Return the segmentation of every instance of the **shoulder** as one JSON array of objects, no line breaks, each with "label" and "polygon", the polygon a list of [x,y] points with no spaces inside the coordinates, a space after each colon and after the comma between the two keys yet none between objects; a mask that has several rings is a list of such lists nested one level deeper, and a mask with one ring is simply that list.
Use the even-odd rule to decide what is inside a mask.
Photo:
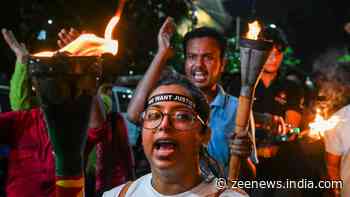
[{"label": "shoulder", "polygon": [[350,104],[342,108],[336,112],[332,115],[331,119],[334,118],[338,120],[338,123],[335,128],[337,130],[341,129],[345,126],[348,126],[348,121],[350,121]]},{"label": "shoulder", "polygon": [[244,190],[236,188],[228,188],[224,190],[218,190],[217,183],[215,182],[219,181],[216,179],[214,179],[209,183],[204,184],[205,186],[204,192],[201,193],[205,195],[199,195],[202,196],[212,196],[229,197],[249,197],[249,196]]},{"label": "shoulder", "polygon": [[108,191],[104,192],[102,197],[117,197],[119,194],[121,190],[125,185],[125,184],[118,186]]},{"label": "shoulder", "polygon": [[342,108],[335,113],[335,115],[340,116],[345,119],[350,119],[350,104],[348,105],[347,105]]},{"label": "shoulder", "polygon": [[334,130],[340,132],[348,132],[348,130],[343,128],[349,128],[349,124],[348,123],[350,120],[350,105],[348,105],[342,108],[332,115],[331,119],[334,118],[338,121],[337,125],[335,126]]},{"label": "shoulder", "polygon": [[[130,184],[129,186],[126,194],[128,195],[141,187],[147,187],[147,186],[146,182],[151,180],[151,174],[147,174],[139,178]],[[123,188],[126,184],[125,184],[118,186],[106,192],[104,192],[103,197],[117,197]]]},{"label": "shoulder", "polygon": [[338,121],[335,127],[331,129],[326,131],[325,134],[324,138],[326,151],[335,154],[343,154],[344,150],[346,150],[349,148],[350,140],[348,133],[350,129],[350,125],[346,123],[350,122],[350,105],[347,105],[332,115],[331,120]]}]

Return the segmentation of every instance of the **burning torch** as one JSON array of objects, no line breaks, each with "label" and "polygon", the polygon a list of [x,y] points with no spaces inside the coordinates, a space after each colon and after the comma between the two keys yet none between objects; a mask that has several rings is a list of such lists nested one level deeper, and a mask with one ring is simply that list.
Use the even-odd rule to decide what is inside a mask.
[{"label": "burning torch", "polygon": [[322,114],[322,110],[320,108],[316,108],[316,114],[315,118],[313,122],[309,123],[309,127],[310,129],[308,133],[308,135],[311,139],[315,140],[319,140],[323,138],[325,133],[326,132],[336,127],[340,120],[340,118],[339,117],[334,115],[329,118],[330,119],[325,119]]},{"label": "burning torch", "polygon": [[[258,40],[258,36],[261,30],[261,29],[257,21],[249,24],[249,31],[247,34],[246,38],[242,38],[240,41],[240,49],[241,71],[241,87],[238,106],[237,111],[236,119],[235,132],[237,136],[243,136],[248,135],[248,124],[249,118],[251,114],[255,90],[257,84],[264,65],[272,47],[272,43],[262,40]],[[228,180],[237,180],[239,174],[240,166],[240,157],[231,153],[230,159]]]},{"label": "burning torch", "polygon": [[29,72],[33,80],[37,90],[40,102],[40,106],[44,113],[49,135],[55,154],[56,180],[56,185],[55,194],[59,197],[63,196],[68,197],[72,196],[76,197],[84,196],[83,154],[87,138],[87,130],[93,98],[97,94],[98,81],[102,74],[106,72],[112,64],[108,63],[108,59],[106,54],[116,55],[118,50],[118,41],[112,39],[112,32],[119,20],[126,0],[121,0],[116,13],[107,26],[105,33],[105,38],[98,37],[93,34],[83,34],[65,47],[54,52],[43,52],[32,55],[29,61]]}]

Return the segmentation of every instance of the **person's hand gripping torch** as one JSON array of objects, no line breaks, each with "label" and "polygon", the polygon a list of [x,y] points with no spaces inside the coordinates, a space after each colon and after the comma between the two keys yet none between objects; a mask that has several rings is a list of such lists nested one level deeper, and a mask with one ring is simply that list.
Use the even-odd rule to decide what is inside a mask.
[{"label": "person's hand gripping torch", "polygon": [[[249,25],[249,31],[246,37],[240,40],[241,79],[241,87],[238,106],[237,111],[235,129],[235,135],[233,135],[233,138],[241,138],[248,135],[248,122],[251,114],[256,85],[260,78],[261,73],[265,62],[267,58],[272,47],[272,43],[262,40],[258,40],[258,36],[260,32],[260,28],[258,22],[256,21]],[[234,150],[231,150],[228,180],[237,180],[239,175],[240,167],[241,156],[237,154],[236,155]]]}]

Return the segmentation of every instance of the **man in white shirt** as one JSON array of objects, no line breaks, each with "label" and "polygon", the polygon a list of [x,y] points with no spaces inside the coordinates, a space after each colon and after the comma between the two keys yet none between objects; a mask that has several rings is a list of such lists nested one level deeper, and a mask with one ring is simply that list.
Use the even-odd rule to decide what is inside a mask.
[{"label": "man in white shirt", "polygon": [[333,180],[342,180],[344,186],[342,190],[338,190],[341,188],[334,188],[334,192],[335,196],[339,196],[340,193],[343,197],[350,196],[350,123],[349,125],[350,119],[350,104],[337,111],[333,116],[338,116],[339,121],[336,127],[330,130],[325,133],[325,144],[326,152],[327,168],[329,177]]},{"label": "man in white shirt", "polygon": [[326,65],[321,62],[316,65],[317,70],[316,82],[319,89],[318,95],[324,98],[322,102],[320,103],[326,115],[332,115],[332,117],[337,117],[338,121],[335,127],[325,132],[325,138],[324,138],[326,154],[325,159],[326,159],[328,178],[336,181],[343,180],[343,188],[332,188],[331,192],[337,197],[342,196],[346,197],[350,195],[350,115],[350,62],[343,61],[342,54],[333,53],[325,56],[328,63]]}]

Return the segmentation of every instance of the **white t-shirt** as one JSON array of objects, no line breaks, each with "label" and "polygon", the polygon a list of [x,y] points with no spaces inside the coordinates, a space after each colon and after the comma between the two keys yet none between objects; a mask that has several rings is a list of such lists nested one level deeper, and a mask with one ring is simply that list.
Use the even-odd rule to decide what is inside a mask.
[{"label": "white t-shirt", "polygon": [[336,112],[333,116],[336,116],[340,118],[340,120],[336,127],[330,130],[325,133],[325,146],[326,152],[336,155],[341,155],[340,174],[341,178],[343,182],[342,196],[350,196],[350,105],[347,105]]},{"label": "white t-shirt", "polygon": [[[151,182],[152,174],[147,174],[133,182],[127,190],[126,197],[197,197],[214,196],[217,192],[214,181],[210,183],[203,182],[189,191],[174,195],[163,195],[158,192],[152,187]],[[240,190],[225,190],[219,197],[246,197],[248,196],[244,191]],[[118,197],[119,194],[124,185],[122,185],[104,193],[102,197]]]}]

